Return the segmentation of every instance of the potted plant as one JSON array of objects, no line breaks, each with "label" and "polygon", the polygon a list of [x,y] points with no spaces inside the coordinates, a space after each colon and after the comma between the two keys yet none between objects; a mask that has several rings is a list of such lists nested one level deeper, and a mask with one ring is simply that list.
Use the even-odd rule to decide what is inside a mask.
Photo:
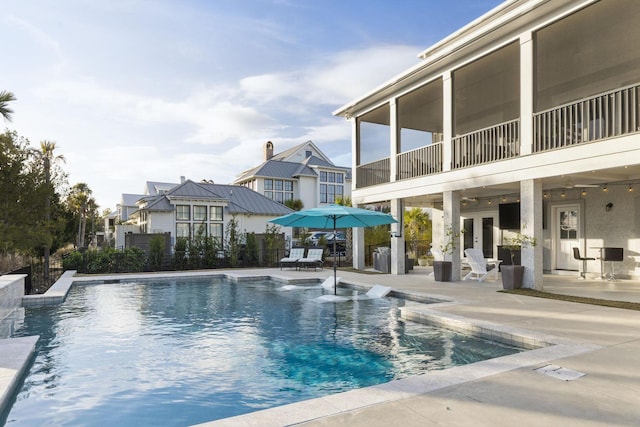
[{"label": "potted plant", "polygon": [[446,282],[451,280],[452,262],[448,260],[457,246],[456,244],[460,235],[465,230],[461,230],[460,233],[454,233],[452,225],[448,225],[445,230],[444,242],[440,247],[440,256],[444,259],[440,260],[434,260],[433,265],[434,277],[436,281],[442,281]]},{"label": "potted plant", "polygon": [[528,246],[535,247],[537,243],[536,238],[518,231],[514,237],[507,238],[505,239],[506,245],[502,246],[509,251],[511,259],[511,265],[501,265],[502,279],[504,289],[517,289],[521,288],[524,275],[524,266],[519,265],[515,265],[515,260],[514,258],[517,251],[524,247]]}]

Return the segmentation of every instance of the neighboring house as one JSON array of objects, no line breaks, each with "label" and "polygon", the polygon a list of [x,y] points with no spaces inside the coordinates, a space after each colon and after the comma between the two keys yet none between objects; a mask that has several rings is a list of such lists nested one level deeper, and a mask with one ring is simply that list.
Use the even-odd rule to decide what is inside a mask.
[{"label": "neighboring house", "polygon": [[[115,247],[120,247],[124,245],[124,229],[123,225],[129,220],[129,216],[138,209],[136,202],[145,196],[142,194],[122,194],[121,198],[116,207],[116,210],[105,217],[105,240],[109,243],[114,242]],[[116,224],[118,227],[121,235],[119,238],[116,230]],[[128,231],[135,230],[135,227],[127,230]]]},{"label": "neighboring house", "polygon": [[[623,247],[624,261],[614,264],[618,274],[630,277],[640,276],[637,260],[640,249],[640,179],[640,2],[633,0],[509,0],[419,54],[420,62],[405,72],[333,113],[351,120],[353,137],[354,205],[377,204],[388,200],[393,215],[400,220],[405,206],[432,208],[434,247],[438,247],[448,226],[465,230],[452,257],[454,274],[459,278],[462,249],[473,246],[483,250],[486,258],[500,256],[499,247],[519,229],[537,239],[537,246],[523,248],[521,256],[525,271],[525,286],[541,289],[543,272],[578,275],[580,263],[572,257],[573,248],[578,248],[582,256],[598,257],[600,247]],[[392,226],[392,273],[404,274],[404,241],[399,226]],[[354,261],[359,269],[364,262],[362,230],[354,229]],[[587,271],[600,273],[600,259],[587,263]]]},{"label": "neighboring house", "polygon": [[[181,176],[181,184],[158,183],[148,182],[146,192],[151,194],[141,195],[136,202],[137,210],[129,215],[129,223],[122,226],[122,232],[117,232],[116,246],[124,246],[124,233],[129,232],[146,234],[161,233],[170,233],[172,246],[178,237],[190,238],[202,229],[207,235],[223,239],[227,223],[233,218],[237,221],[239,230],[246,232],[264,233],[269,219],[293,212],[289,208],[245,187],[234,185],[225,185],[202,182],[196,183]],[[282,232],[290,239],[290,228],[283,228]]]},{"label": "neighboring house", "polygon": [[256,191],[277,202],[283,203],[287,200],[297,199],[301,200],[305,209],[317,207],[322,205],[334,203],[337,197],[351,197],[351,169],[347,167],[336,166],[313,142],[309,141],[291,148],[275,155],[273,142],[269,141],[264,146],[264,162],[258,166],[243,172],[232,183],[244,186]]}]

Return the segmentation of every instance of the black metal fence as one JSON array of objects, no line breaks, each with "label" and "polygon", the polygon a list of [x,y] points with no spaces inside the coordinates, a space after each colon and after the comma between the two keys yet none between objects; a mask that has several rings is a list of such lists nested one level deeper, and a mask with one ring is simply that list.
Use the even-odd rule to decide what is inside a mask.
[{"label": "black metal fence", "polygon": [[[82,274],[117,273],[190,270],[197,269],[248,268],[275,268],[279,266],[280,259],[287,256],[288,250],[280,249],[262,250],[255,254],[250,255],[243,249],[233,256],[221,251],[212,256],[197,255],[186,253],[175,253],[169,256],[165,256],[160,263],[151,263],[147,255],[140,251],[123,250],[74,252],[66,255],[62,259],[57,257],[49,259],[49,274],[45,275],[44,258],[33,258],[28,265],[6,272],[6,274],[25,274],[25,295],[41,294],[47,291],[61,276],[65,270],[75,270]],[[347,267],[351,265],[351,261],[345,252],[337,252],[335,260],[338,267]],[[332,267],[334,260],[333,254],[327,250],[324,257],[325,267]]]},{"label": "black metal fence", "polygon": [[229,268],[274,267],[278,266],[281,258],[285,257],[286,253],[284,249],[263,250],[249,255],[243,248],[233,255],[223,251],[218,251],[210,253],[176,252],[168,256],[163,256],[161,260],[152,260],[142,251],[113,249],[109,251],[98,251],[76,252],[71,253],[64,259],[64,267],[85,274],[142,272]]},{"label": "black metal fence", "polygon": [[26,274],[25,283],[25,295],[40,294],[46,292],[60,277],[64,271],[61,259],[57,258],[50,258],[49,263],[49,275],[45,274],[45,266],[44,258],[32,258],[29,264],[13,270],[6,274]]}]

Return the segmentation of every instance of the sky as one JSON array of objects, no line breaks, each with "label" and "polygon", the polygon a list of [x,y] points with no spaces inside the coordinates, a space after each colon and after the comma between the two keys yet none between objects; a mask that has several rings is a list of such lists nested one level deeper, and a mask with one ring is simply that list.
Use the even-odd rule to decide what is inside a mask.
[{"label": "sky", "polygon": [[222,184],[231,183],[238,174],[263,162],[263,144],[272,140],[276,154],[310,139],[338,166],[351,166],[351,126],[349,120],[331,115],[336,109],[364,95],[418,62],[417,54],[502,3],[496,0],[57,0],[1,0],[0,35],[3,63],[0,69],[0,89],[14,93],[12,122],[3,122],[4,130],[14,130],[36,147],[44,140],[56,142],[56,153],[65,156],[64,170],[69,174],[69,186],[83,181],[91,188],[101,210],[115,209],[123,193],[142,194],[147,181],[179,182],[181,175],[196,182],[205,179]]}]

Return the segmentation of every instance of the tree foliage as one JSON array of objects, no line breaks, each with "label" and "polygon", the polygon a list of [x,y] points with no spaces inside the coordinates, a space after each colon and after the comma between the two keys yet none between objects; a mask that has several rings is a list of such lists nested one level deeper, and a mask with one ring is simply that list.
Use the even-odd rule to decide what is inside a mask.
[{"label": "tree foliage", "polygon": [[92,195],[92,191],[86,183],[77,183],[72,187],[67,199],[67,204],[70,211],[76,214],[77,220],[77,234],[76,243],[78,248],[82,248],[86,246],[85,244],[87,235],[86,223],[89,218],[94,219],[97,215],[98,206]]},{"label": "tree foliage", "polygon": [[0,91],[0,115],[7,121],[11,121],[11,116],[14,112],[8,106],[9,102],[15,101],[17,99],[12,92],[4,91]]},{"label": "tree foliage", "polygon": [[425,211],[419,208],[413,208],[404,212],[404,228],[405,238],[408,243],[412,253],[417,259],[421,254],[423,255],[427,253],[432,236],[432,226],[430,217]]},{"label": "tree foliage", "polygon": [[54,167],[49,168],[50,173],[47,178],[41,159],[29,145],[29,141],[16,133],[8,131],[0,135],[0,238],[1,244],[0,253],[22,253],[34,255],[41,254],[46,246],[54,249],[65,241],[65,222],[67,217],[60,203],[60,195],[66,183],[66,175],[60,170]]},{"label": "tree foliage", "polygon": [[284,205],[295,211],[299,211],[303,209],[305,207],[304,206],[303,202],[299,199],[289,199],[285,200]]}]

